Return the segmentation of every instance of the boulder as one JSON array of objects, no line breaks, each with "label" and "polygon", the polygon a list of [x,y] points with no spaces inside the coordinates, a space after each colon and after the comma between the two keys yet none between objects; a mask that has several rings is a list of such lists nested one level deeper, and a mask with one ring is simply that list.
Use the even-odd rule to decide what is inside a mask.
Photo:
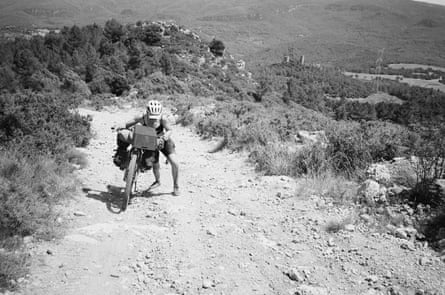
[{"label": "boulder", "polygon": [[364,181],[360,187],[358,191],[358,195],[362,198],[362,200],[368,204],[372,205],[378,203],[386,203],[387,199],[386,198],[386,193],[387,191],[385,187],[382,186],[381,187],[379,183],[374,180],[370,179],[369,179],[365,181]]},{"label": "boulder", "polygon": [[394,196],[399,196],[403,194],[404,193],[409,191],[409,188],[406,187],[401,185],[393,185],[392,187],[388,188],[388,194]]},{"label": "boulder", "polygon": [[209,104],[211,105],[192,107],[189,111],[195,119],[200,119],[210,115],[214,113],[215,108],[215,104]]},{"label": "boulder", "polygon": [[391,173],[389,169],[383,164],[372,164],[367,170],[367,177],[381,184],[386,185],[390,183],[391,179]]}]

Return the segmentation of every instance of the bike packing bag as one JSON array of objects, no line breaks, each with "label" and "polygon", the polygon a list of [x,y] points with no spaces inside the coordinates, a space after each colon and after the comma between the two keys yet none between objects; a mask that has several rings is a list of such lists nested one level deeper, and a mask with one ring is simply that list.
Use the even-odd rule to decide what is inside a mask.
[{"label": "bike packing bag", "polygon": [[140,125],[136,125],[133,132],[133,147],[147,150],[151,150],[153,151],[157,149],[157,135],[155,129],[153,128]]}]

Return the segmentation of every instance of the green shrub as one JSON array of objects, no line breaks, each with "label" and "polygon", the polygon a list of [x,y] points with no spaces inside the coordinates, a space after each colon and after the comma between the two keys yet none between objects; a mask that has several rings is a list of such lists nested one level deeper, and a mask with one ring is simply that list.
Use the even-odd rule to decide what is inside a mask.
[{"label": "green shrub", "polygon": [[75,184],[73,180],[66,177],[68,169],[61,166],[51,159],[43,157],[38,157],[30,159],[18,154],[7,152],[0,152],[0,230],[4,236],[9,236],[18,235],[22,236],[31,235],[37,235],[41,237],[47,237],[52,235],[56,226],[56,221],[57,213],[54,207],[73,192],[75,188]]},{"label": "green shrub", "polygon": [[210,138],[214,136],[223,137],[233,140],[235,134],[238,126],[236,117],[234,114],[227,112],[222,112],[204,118],[198,121],[196,126],[198,133],[205,138]]},{"label": "green shrub", "polygon": [[210,42],[209,47],[210,51],[216,56],[223,56],[225,48],[225,46],[223,42],[220,40],[214,39]]},{"label": "green shrub", "polygon": [[441,179],[445,177],[445,127],[440,127],[435,128],[433,127],[428,130],[424,130],[421,138],[420,138],[415,142],[413,142],[412,149],[416,157],[415,164],[415,169],[417,177],[417,183],[414,189],[413,196],[415,202],[418,203],[429,204],[435,206],[445,205],[445,199],[444,192],[437,191],[437,187],[434,183],[437,179]]},{"label": "green shrub", "polygon": [[14,251],[8,252],[0,252],[0,291],[8,289],[15,288],[15,281],[19,278],[24,277],[27,271],[28,260],[28,256],[22,253],[18,253]]},{"label": "green shrub", "polygon": [[293,175],[300,175],[318,176],[331,170],[331,163],[328,158],[326,150],[322,145],[318,144],[314,144],[309,146],[306,146],[297,151],[295,156],[294,163],[294,168]]},{"label": "green shrub", "polygon": [[341,121],[327,129],[326,135],[328,139],[328,144],[327,151],[332,167],[335,172],[344,174],[349,176],[353,176],[357,170],[366,168],[369,163],[371,163],[372,158],[371,153],[367,144],[367,139],[359,123],[345,121]]},{"label": "green shrub", "polygon": [[255,146],[252,151],[249,157],[256,165],[256,169],[263,172],[267,175],[294,175],[295,165],[294,167],[295,159],[295,153],[286,149],[283,145],[276,142],[271,142],[264,146],[260,145]]},{"label": "green shrub", "polygon": [[411,133],[403,126],[386,122],[375,121],[371,121],[362,124],[363,131],[367,140],[368,149],[370,150],[371,156],[374,161],[386,160],[390,160],[397,156],[400,156],[403,152],[404,148],[408,147],[411,136]]},{"label": "green shrub", "polygon": [[0,145],[4,146],[9,145],[20,151],[26,155],[32,155],[36,153],[43,154],[62,154],[70,145],[84,146],[88,143],[90,136],[90,118],[83,117],[76,113],[70,112],[65,101],[55,95],[44,95],[33,93],[24,93],[26,94],[5,95],[0,95]]},{"label": "green shrub", "polygon": [[271,142],[277,142],[279,139],[277,133],[271,125],[267,120],[256,120],[248,124],[244,125],[238,130],[234,144],[234,148],[239,149],[244,149],[249,150],[257,146],[264,146]]}]

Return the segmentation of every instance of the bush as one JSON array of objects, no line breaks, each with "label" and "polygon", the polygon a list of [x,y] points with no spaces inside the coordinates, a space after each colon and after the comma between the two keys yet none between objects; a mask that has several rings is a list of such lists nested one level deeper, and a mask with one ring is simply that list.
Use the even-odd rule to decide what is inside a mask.
[{"label": "bush", "polygon": [[223,56],[225,48],[225,47],[224,43],[220,40],[213,39],[210,43],[209,46],[210,51],[216,56]]},{"label": "bush", "polygon": [[296,153],[294,161],[294,168],[293,175],[297,175],[299,176],[304,175],[315,176],[319,176],[331,170],[331,164],[328,158],[325,148],[319,144],[313,144],[315,145],[306,146],[301,149]]},{"label": "bush", "polygon": [[84,146],[88,143],[90,136],[90,129],[89,118],[82,117],[79,114],[70,112],[67,108],[68,103],[55,95],[43,95],[32,93],[24,93],[26,94],[6,95],[0,95],[0,145],[5,145],[14,146],[14,149],[19,150],[25,155],[44,154],[63,154],[66,149],[71,145]]},{"label": "bush", "polygon": [[57,215],[54,209],[55,205],[59,203],[73,192],[75,188],[73,180],[65,177],[70,170],[57,164],[54,160],[44,157],[38,157],[31,159],[9,152],[0,152],[0,197],[1,201],[0,210],[0,229],[3,234],[7,236],[19,235],[23,236],[36,234],[41,237],[47,237],[51,235],[56,225],[56,219]]},{"label": "bush", "polygon": [[45,157],[27,158],[19,153],[5,152],[0,152],[0,247],[10,248],[12,252],[0,252],[0,287],[9,287],[9,281],[23,276],[26,271],[26,256],[21,253],[19,246],[20,242],[17,238],[33,235],[39,238],[47,239],[55,236],[60,225],[57,221],[58,213],[55,207],[72,194],[75,190],[75,182],[72,178],[68,177],[69,169],[63,165],[57,164],[55,160]]},{"label": "bush", "polygon": [[6,289],[15,288],[15,281],[19,278],[24,277],[27,271],[28,259],[28,255],[14,251],[9,252],[5,251],[6,252],[0,252],[0,291]]},{"label": "bush", "polygon": [[365,122],[361,123],[346,121],[340,121],[327,129],[328,145],[327,149],[328,157],[335,172],[351,176],[366,168],[370,163],[383,160],[390,160],[401,154],[403,147],[407,146],[411,133],[405,128],[398,125],[382,122]]},{"label": "bush", "polygon": [[329,128],[326,133],[329,142],[327,149],[332,167],[336,173],[344,174],[348,176],[353,176],[357,170],[366,168],[369,163],[371,163],[372,157],[367,144],[367,139],[362,131],[360,124],[353,122],[342,121]]},{"label": "bush", "polygon": [[267,175],[295,175],[294,173],[295,153],[284,148],[283,145],[276,142],[271,142],[264,146],[260,145],[255,146],[252,151],[249,157],[256,165],[256,169],[263,172]]},{"label": "bush", "polygon": [[410,139],[412,135],[406,128],[400,125],[385,122],[375,121],[362,123],[362,128],[366,138],[368,147],[373,161],[390,160],[403,154],[404,150],[408,148]]},{"label": "bush", "polygon": [[445,205],[445,197],[444,192],[437,191],[436,186],[434,183],[437,179],[441,179],[445,177],[445,127],[438,128],[432,128],[423,132],[423,136],[417,141],[413,143],[412,149],[416,158],[415,163],[415,167],[417,178],[417,183],[414,189],[413,196],[415,202],[418,203],[429,204],[434,206]]}]

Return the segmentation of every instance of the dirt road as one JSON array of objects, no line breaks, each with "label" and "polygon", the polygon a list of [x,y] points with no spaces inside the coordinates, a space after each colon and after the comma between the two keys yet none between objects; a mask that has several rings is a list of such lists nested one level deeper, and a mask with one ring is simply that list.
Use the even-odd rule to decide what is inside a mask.
[{"label": "dirt road", "polygon": [[[112,125],[126,121],[139,113],[132,109],[99,112],[81,109],[82,113],[92,115],[95,137],[84,151],[88,155],[89,166],[78,171],[83,192],[65,209],[69,228],[64,239],[36,245],[33,252],[32,274],[22,293],[28,294],[320,294],[386,294],[391,288],[414,294],[417,289],[445,290],[445,264],[435,258],[429,250],[400,247],[405,241],[383,234],[370,234],[358,224],[350,230],[329,235],[324,228],[328,221],[342,216],[346,213],[328,201],[316,196],[303,198],[295,193],[301,182],[285,177],[273,177],[259,176],[247,161],[246,155],[224,151],[211,154],[207,152],[212,146],[212,142],[204,141],[188,129],[175,125],[174,136],[180,161],[180,176],[181,196],[172,196],[172,184],[169,166],[162,161],[161,172],[162,186],[154,192],[145,191],[153,180],[151,171],[142,175],[138,184],[139,194],[125,212],[120,212],[123,186],[122,172],[112,165],[111,158],[116,136],[109,130]],[[421,258],[429,259],[422,265],[418,265]]]}]

